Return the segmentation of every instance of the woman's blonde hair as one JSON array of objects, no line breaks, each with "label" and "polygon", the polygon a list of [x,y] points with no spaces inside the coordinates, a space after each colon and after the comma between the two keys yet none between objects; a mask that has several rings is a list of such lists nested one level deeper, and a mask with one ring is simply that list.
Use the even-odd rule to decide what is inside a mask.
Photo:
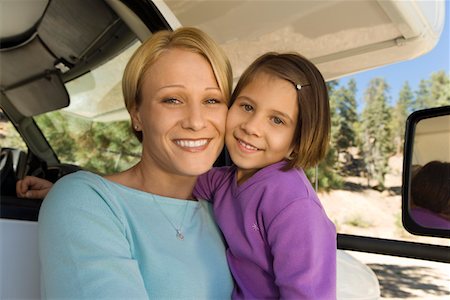
[{"label": "woman's blonde hair", "polygon": [[[142,85],[146,74],[149,69],[165,50],[176,48],[183,49],[201,55],[210,63],[218,85],[226,100],[230,98],[232,86],[232,72],[230,63],[227,57],[223,51],[214,40],[201,30],[190,27],[182,27],[174,31],[163,30],[154,34],[137,49],[130,59],[125,69],[122,81],[122,87],[125,104],[129,114],[133,109],[138,108],[142,101],[141,96]],[[138,131],[132,129],[138,140],[142,142],[142,132]]]},{"label": "woman's blonde hair", "polygon": [[300,168],[307,168],[317,165],[325,156],[328,148],[331,126],[331,122],[329,102],[327,87],[323,78],[320,72],[314,64],[304,57],[296,53],[283,53],[269,52],[259,57],[245,70],[232,94],[230,104],[232,104],[237,97],[246,86],[252,81],[258,73],[262,72],[288,81],[292,83],[292,87],[297,90],[297,98],[299,110],[297,125],[292,143],[293,143],[294,149],[288,160],[287,169],[295,167]]}]

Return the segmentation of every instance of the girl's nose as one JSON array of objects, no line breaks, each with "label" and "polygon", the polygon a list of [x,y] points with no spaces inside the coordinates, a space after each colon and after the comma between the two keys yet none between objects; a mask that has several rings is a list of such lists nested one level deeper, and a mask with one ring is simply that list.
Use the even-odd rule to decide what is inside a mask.
[{"label": "girl's nose", "polygon": [[202,129],[206,127],[206,121],[204,113],[201,108],[200,105],[190,105],[188,109],[186,111],[186,115],[183,119],[181,124],[182,128],[197,131]]},{"label": "girl's nose", "polygon": [[256,117],[257,116],[252,116],[242,122],[240,126],[241,128],[246,134],[251,135],[260,136],[261,134],[261,122],[263,122]]}]

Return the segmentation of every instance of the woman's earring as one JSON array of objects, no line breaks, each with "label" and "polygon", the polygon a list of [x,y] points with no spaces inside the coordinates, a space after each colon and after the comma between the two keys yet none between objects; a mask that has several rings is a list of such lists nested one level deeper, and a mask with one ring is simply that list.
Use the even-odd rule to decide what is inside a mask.
[{"label": "woman's earring", "polygon": [[139,130],[139,126],[137,125],[135,125],[134,128],[137,132]]}]

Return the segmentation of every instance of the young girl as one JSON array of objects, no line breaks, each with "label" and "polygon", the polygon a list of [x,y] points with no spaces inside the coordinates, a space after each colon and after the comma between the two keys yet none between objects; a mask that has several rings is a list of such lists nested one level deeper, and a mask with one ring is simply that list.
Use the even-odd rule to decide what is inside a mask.
[{"label": "young girl", "polygon": [[328,218],[314,190],[304,173],[303,169],[316,165],[325,155],[329,139],[330,125],[330,116],[327,89],[322,76],[315,66],[301,55],[291,53],[285,54],[267,53],[256,60],[243,74],[231,98],[231,106],[228,113],[225,142],[234,165],[230,167],[216,168],[199,177],[194,192],[196,199],[212,199],[215,217],[228,245],[227,259],[236,283],[232,298],[239,299],[285,298],[296,299],[336,299],[336,234],[334,225]]},{"label": "young girl", "polygon": [[[233,93],[227,119],[226,145],[234,163],[232,167],[215,168],[200,176],[193,193],[197,199],[212,199],[215,217],[228,245],[227,259],[236,283],[232,298],[243,299],[279,298],[325,300],[336,299],[336,234],[334,225],[328,218],[303,170],[317,164],[325,155],[329,139],[330,125],[330,116],[327,89],[322,76],[315,66],[301,55],[290,53],[286,54],[268,53],[259,58],[244,72]],[[22,182],[24,193],[33,189],[31,177],[27,177],[28,181]],[[51,182],[38,187],[36,181],[34,189],[43,191],[43,197],[51,186]]]}]

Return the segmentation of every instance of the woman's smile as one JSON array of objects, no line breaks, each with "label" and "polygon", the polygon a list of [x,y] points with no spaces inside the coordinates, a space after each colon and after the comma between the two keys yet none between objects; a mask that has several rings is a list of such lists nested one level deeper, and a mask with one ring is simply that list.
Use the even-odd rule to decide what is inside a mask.
[{"label": "woman's smile", "polygon": [[192,152],[200,152],[206,149],[208,146],[211,139],[205,139],[179,139],[173,140],[175,144],[183,150],[185,151]]}]

